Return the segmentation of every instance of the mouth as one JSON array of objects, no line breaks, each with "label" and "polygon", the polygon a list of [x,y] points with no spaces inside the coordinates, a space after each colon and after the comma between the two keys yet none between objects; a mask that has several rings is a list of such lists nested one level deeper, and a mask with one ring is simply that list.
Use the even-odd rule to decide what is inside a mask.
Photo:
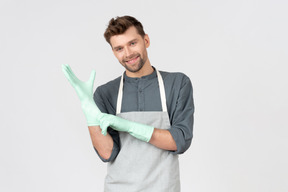
[{"label": "mouth", "polygon": [[133,59],[125,60],[125,63],[132,64],[136,63],[138,60],[139,56],[140,57],[138,54],[138,56],[131,58]]}]

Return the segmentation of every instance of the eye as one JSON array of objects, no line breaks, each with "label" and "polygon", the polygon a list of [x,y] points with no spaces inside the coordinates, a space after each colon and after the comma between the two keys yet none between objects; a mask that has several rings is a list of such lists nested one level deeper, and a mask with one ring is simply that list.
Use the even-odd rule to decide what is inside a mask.
[{"label": "eye", "polygon": [[130,45],[133,46],[137,44],[136,42],[131,42]]},{"label": "eye", "polygon": [[117,51],[115,52],[119,52],[124,48],[121,47],[119,47],[115,49]]}]

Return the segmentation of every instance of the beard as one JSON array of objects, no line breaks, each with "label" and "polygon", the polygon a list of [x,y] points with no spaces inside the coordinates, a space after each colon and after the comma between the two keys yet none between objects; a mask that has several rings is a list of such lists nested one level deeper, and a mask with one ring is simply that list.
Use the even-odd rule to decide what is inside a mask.
[{"label": "beard", "polygon": [[135,73],[141,70],[144,65],[146,61],[142,58],[140,54],[135,54],[131,56],[130,55],[129,59],[132,58],[139,57],[139,62],[134,65],[133,67],[128,65],[127,65],[125,60],[122,60],[122,63],[121,63],[125,68],[127,70],[130,72]]}]

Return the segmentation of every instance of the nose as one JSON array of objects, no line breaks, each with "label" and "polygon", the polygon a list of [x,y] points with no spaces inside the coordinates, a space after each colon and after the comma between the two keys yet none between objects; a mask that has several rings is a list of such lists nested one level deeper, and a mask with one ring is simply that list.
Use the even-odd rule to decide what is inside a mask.
[{"label": "nose", "polygon": [[130,56],[132,52],[129,47],[126,47],[124,48],[125,52],[125,57],[128,58],[130,57],[128,56]]}]

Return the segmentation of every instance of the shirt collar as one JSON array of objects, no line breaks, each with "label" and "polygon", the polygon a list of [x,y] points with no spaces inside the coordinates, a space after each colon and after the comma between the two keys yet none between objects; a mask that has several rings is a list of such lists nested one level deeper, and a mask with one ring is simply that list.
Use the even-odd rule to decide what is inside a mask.
[{"label": "shirt collar", "polygon": [[139,77],[141,78],[137,77],[128,77],[126,74],[126,72],[124,72],[124,81],[129,82],[136,82],[141,79],[142,80],[149,80],[153,79],[157,77],[156,69],[152,66],[154,70],[151,74],[145,76]]}]

